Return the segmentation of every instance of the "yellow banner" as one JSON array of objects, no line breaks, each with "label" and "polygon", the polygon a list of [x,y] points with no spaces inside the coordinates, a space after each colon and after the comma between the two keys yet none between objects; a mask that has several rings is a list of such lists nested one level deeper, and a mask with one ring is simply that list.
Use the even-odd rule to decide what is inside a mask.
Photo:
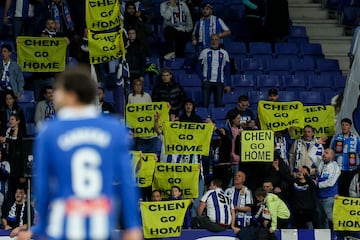
[{"label": "yellow banner", "polygon": [[151,102],[153,103],[135,104],[126,104],[126,122],[129,127],[133,129],[134,137],[148,137],[157,135],[154,129],[154,116],[157,111],[160,115],[159,124],[161,126],[163,122],[169,119],[169,108],[168,103],[164,102]]},{"label": "yellow banner", "polygon": [[23,72],[61,72],[65,70],[66,60],[66,53],[67,43],[65,38],[59,38],[37,37],[25,37],[19,36],[17,39],[18,63],[21,68]]},{"label": "yellow banner", "polygon": [[165,154],[198,154],[208,156],[210,149],[210,143],[213,131],[213,124],[202,123],[180,122],[174,122],[166,121],[163,126],[165,150]]},{"label": "yellow banner", "polygon": [[360,198],[338,197],[335,200],[334,204],[333,213],[333,220],[334,230],[337,231],[359,231],[360,227]]},{"label": "yellow banner", "polygon": [[250,131],[242,131],[241,136],[241,162],[273,162],[274,158],[274,135],[273,131],[267,130],[252,130]]},{"label": "yellow banner", "polygon": [[118,0],[86,0],[86,24],[87,28],[96,31],[103,31],[112,29],[120,26],[121,22],[120,13],[120,4]]},{"label": "yellow banner", "polygon": [[[324,136],[331,136],[335,135],[335,123],[334,119],[335,113],[334,107],[329,105],[325,106],[304,106],[304,125],[309,125],[314,128],[315,136],[319,137]],[[295,139],[303,136],[303,128],[295,128],[291,136],[291,137]]]},{"label": "yellow banner", "polygon": [[152,185],[154,171],[155,169],[155,164],[157,160],[156,154],[152,153],[143,153],[139,151],[131,151],[133,163],[135,170],[135,174],[137,186],[142,187],[147,187]]},{"label": "yellow banner", "polygon": [[125,56],[125,51],[123,39],[122,34],[122,30],[116,31],[117,32],[102,33],[92,32],[90,29],[88,32],[88,40],[89,52],[90,64],[97,64],[110,61],[121,58],[121,57]]},{"label": "yellow banner", "polygon": [[198,187],[200,168],[200,164],[191,164],[169,163],[162,163],[158,162],[155,167],[154,180],[153,179],[152,190],[159,190],[163,198],[167,199],[170,195],[172,186],[177,186],[181,188],[183,198],[198,198]]},{"label": "yellow banner", "polygon": [[177,200],[173,201],[147,202],[141,202],[140,205],[142,218],[144,237],[147,238],[154,238],[177,237],[181,235],[182,227],[186,211],[190,204],[190,200]]},{"label": "yellow banner", "polygon": [[259,120],[261,125],[261,129],[268,130],[279,131],[287,129],[291,127],[295,127],[304,128],[304,120],[303,107],[302,103],[298,101],[290,102],[281,102],[263,101],[259,101],[258,106],[258,110]]}]

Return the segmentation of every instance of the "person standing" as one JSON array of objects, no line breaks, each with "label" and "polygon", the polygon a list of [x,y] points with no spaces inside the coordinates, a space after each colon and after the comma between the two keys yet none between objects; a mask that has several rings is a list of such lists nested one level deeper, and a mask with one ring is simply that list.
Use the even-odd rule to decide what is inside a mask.
[{"label": "person standing", "polygon": [[57,110],[57,119],[46,122],[47,127],[42,128],[35,142],[34,155],[35,162],[34,175],[35,196],[37,200],[40,222],[29,231],[19,233],[19,240],[29,239],[34,234],[53,239],[111,239],[112,231],[116,226],[119,214],[116,207],[118,201],[120,204],[122,223],[125,230],[122,239],[127,240],[138,240],[142,239],[139,214],[137,203],[138,199],[128,147],[127,130],[114,118],[101,116],[94,103],[96,98],[97,88],[96,83],[90,78],[90,69],[79,66],[63,71],[55,80],[54,102]]},{"label": "person standing", "polygon": [[200,53],[198,65],[198,74],[202,82],[202,103],[203,107],[209,107],[211,92],[214,96],[215,107],[223,107],[222,97],[223,99],[223,92],[231,92],[231,87],[229,86],[230,80],[230,61],[228,52],[225,50],[220,48],[220,36],[214,33],[211,37],[211,47],[205,49]]},{"label": "person standing", "polygon": [[341,119],[341,126],[342,132],[334,136],[330,145],[330,148],[334,150],[335,154],[335,160],[340,168],[341,174],[339,180],[339,195],[347,197],[349,194],[349,188],[351,181],[357,170],[360,166],[359,156],[360,152],[360,138],[355,136],[350,130],[352,125],[352,121],[347,118]]}]

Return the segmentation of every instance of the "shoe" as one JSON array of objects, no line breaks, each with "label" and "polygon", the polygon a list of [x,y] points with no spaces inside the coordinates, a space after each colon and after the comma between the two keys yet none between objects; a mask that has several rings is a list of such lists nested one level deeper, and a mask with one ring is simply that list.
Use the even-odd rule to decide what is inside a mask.
[{"label": "shoe", "polygon": [[165,60],[169,60],[175,58],[175,52],[171,52],[166,54],[165,53],[164,58]]}]

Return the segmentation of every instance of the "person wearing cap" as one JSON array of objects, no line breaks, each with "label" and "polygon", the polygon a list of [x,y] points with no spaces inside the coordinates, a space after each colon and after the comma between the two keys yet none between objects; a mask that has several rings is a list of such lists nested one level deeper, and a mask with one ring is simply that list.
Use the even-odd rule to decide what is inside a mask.
[{"label": "person wearing cap", "polygon": [[225,50],[220,48],[220,36],[214,33],[211,37],[211,47],[206,49],[202,50],[199,57],[198,66],[198,74],[202,82],[202,103],[203,107],[208,107],[210,102],[210,97],[213,92],[214,96],[215,107],[223,107],[223,102],[222,100],[224,91],[226,92],[230,92],[231,88],[228,83],[230,83],[230,61],[228,52]]},{"label": "person wearing cap", "polygon": [[160,6],[160,13],[164,20],[163,23],[165,43],[165,52],[164,59],[167,60],[177,57],[184,57],[184,51],[186,43],[190,37],[189,34],[192,30],[193,24],[190,11],[188,7],[185,2],[178,0],[168,0],[161,3]]},{"label": "person wearing cap", "polygon": [[279,98],[278,90],[273,88],[271,89],[269,89],[268,93],[268,97],[269,101],[277,102]]},{"label": "person wearing cap", "polygon": [[202,123],[203,121],[203,120],[200,116],[195,113],[195,105],[192,99],[186,99],[184,102],[184,112],[179,118],[181,123],[182,122],[189,122]]},{"label": "person wearing cap", "polygon": [[334,136],[329,147],[334,150],[335,154],[335,160],[340,167],[341,173],[338,184],[339,194],[340,195],[345,197],[349,196],[349,187],[352,179],[355,174],[360,167],[359,155],[360,153],[360,138],[354,135],[351,131],[352,123],[351,119],[347,118],[343,118],[341,121],[341,126],[342,132]]},{"label": "person wearing cap", "polygon": [[211,35],[216,34],[221,38],[231,35],[231,31],[221,18],[217,17],[213,15],[213,6],[209,3],[205,3],[202,8],[202,15],[201,19],[196,22],[192,35],[192,44],[198,48],[198,52],[206,48],[210,48],[211,46],[210,41]]}]

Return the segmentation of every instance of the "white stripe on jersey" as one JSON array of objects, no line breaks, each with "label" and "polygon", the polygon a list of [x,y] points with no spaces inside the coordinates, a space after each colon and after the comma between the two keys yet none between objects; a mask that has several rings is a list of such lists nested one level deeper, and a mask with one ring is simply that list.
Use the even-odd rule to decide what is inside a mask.
[{"label": "white stripe on jersey", "polygon": [[211,221],[217,223],[228,225],[230,225],[232,220],[231,215],[231,209],[233,209],[233,205],[230,200],[225,194],[221,188],[216,188],[218,189],[207,191],[201,199],[201,203],[202,202],[206,203],[206,213],[210,220]]},{"label": "white stripe on jersey", "polygon": [[85,231],[86,227],[85,220],[82,214],[74,211],[75,212],[72,212],[68,213],[66,227],[66,239],[85,239],[86,233]]},{"label": "white stripe on jersey", "polygon": [[54,200],[52,203],[50,210],[49,217],[49,223],[46,231],[49,236],[56,239],[57,238],[61,238],[63,233],[62,230],[63,223],[65,212],[65,205],[64,201],[60,200]]},{"label": "white stripe on jersey", "polygon": [[109,231],[108,227],[110,223],[109,222],[108,216],[105,212],[101,211],[96,211],[98,212],[94,212],[93,215],[90,220],[90,234],[92,239],[107,239],[111,236],[109,236]]}]

